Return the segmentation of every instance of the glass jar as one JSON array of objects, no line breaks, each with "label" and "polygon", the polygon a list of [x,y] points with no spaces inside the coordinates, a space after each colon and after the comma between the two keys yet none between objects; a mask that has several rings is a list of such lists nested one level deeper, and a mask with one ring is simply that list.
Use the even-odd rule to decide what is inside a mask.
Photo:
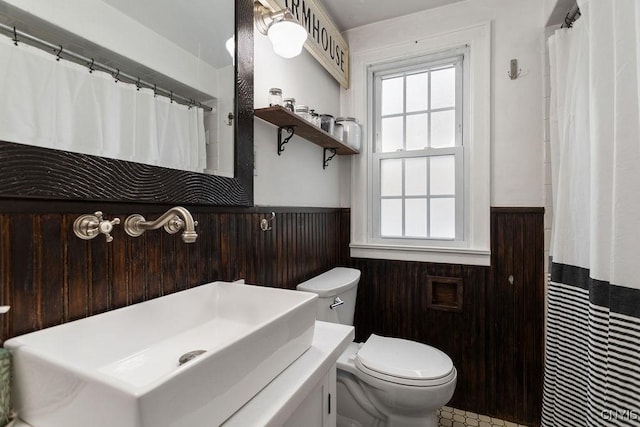
[{"label": "glass jar", "polygon": [[283,100],[284,104],[284,108],[285,108],[291,111],[292,113],[295,112],[295,98],[286,98]]},{"label": "glass jar", "polygon": [[283,104],[282,91],[280,88],[270,88],[269,91],[269,99],[268,97],[269,105],[269,107],[278,105],[282,106]]},{"label": "glass jar", "polygon": [[310,121],[311,116],[310,115],[309,111],[309,107],[305,105],[299,105],[295,107],[295,114],[299,115],[302,118],[308,121]]},{"label": "glass jar", "polygon": [[343,136],[342,141],[356,150],[360,150],[361,144],[361,128],[358,122],[355,118],[351,117],[340,117],[336,119],[336,124],[341,124],[343,128]]},{"label": "glass jar", "polygon": [[331,115],[327,114],[324,114],[320,115],[320,127],[325,131],[330,134],[334,134],[335,121],[334,117]]},{"label": "glass jar", "polygon": [[335,122],[334,127],[332,134],[337,140],[342,141],[343,141],[344,132],[343,131],[343,125],[340,123]]},{"label": "glass jar", "polygon": [[320,118],[318,114],[314,112],[316,111],[312,109],[310,111],[310,121],[314,126],[319,127],[320,127]]}]

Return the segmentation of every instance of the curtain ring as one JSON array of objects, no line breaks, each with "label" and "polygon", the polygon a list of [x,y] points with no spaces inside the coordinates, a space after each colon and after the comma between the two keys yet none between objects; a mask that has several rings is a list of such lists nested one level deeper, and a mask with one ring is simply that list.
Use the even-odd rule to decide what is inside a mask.
[{"label": "curtain ring", "polygon": [[119,77],[120,71],[121,70],[117,69],[116,68],[117,72],[114,77],[115,81],[115,83],[118,83],[119,81]]},{"label": "curtain ring", "polygon": [[174,102],[173,95],[173,91],[170,91],[170,103],[173,103]]},{"label": "curtain ring", "polygon": [[16,27],[14,25],[13,30],[13,41],[15,46],[18,46],[18,40],[19,42],[17,35]]},{"label": "curtain ring", "polygon": [[89,63],[88,66],[89,64],[89,71],[91,74],[94,70],[94,60],[92,57],[90,65]]},{"label": "curtain ring", "polygon": [[154,97],[157,97],[157,86],[154,82],[153,92],[154,90]]},{"label": "curtain ring", "polygon": [[63,46],[61,45],[59,45],[59,49],[60,48],[56,55],[56,61],[60,61],[60,59],[62,59],[61,55],[63,51]]},{"label": "curtain ring", "polygon": [[141,87],[140,83],[140,79],[138,76],[136,83],[136,90],[139,91]]}]

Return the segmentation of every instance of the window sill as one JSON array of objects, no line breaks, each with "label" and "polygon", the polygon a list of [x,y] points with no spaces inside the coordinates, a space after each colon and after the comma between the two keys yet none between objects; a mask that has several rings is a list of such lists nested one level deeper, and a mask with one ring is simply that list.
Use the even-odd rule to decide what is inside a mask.
[{"label": "window sill", "polygon": [[462,248],[426,247],[416,247],[393,245],[371,244],[356,244],[352,243],[350,246],[350,256],[356,258],[362,258],[396,260],[441,263],[467,265],[490,266],[490,250],[485,250]]}]

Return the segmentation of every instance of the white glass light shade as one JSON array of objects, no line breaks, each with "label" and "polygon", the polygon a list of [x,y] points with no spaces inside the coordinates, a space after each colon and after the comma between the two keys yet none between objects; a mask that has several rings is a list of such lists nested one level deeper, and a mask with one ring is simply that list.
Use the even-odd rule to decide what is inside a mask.
[{"label": "white glass light shade", "polygon": [[225,44],[225,47],[231,57],[232,61],[232,65],[235,65],[235,36],[233,36],[227,40]]},{"label": "white glass light shade", "polygon": [[274,22],[269,28],[267,34],[272,44],[274,51],[280,56],[284,58],[292,58],[300,54],[307,38],[307,33],[304,27],[296,22],[284,20],[285,21]]},{"label": "white glass light shade", "polygon": [[235,57],[235,37],[233,36],[227,40],[225,44],[225,47],[232,59],[233,58]]}]

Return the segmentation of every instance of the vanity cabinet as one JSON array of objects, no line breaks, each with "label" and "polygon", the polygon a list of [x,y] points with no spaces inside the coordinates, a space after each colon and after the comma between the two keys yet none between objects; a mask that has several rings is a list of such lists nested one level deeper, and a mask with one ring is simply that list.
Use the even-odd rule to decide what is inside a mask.
[{"label": "vanity cabinet", "polygon": [[298,427],[302,426],[309,427],[331,427],[336,426],[336,404],[335,400],[336,392],[336,365],[332,366],[326,376],[324,376],[313,390],[308,395],[284,424],[283,427]]},{"label": "vanity cabinet", "polygon": [[312,346],[285,370],[224,423],[223,427],[270,426],[306,427],[336,427],[336,363],[338,358],[354,339],[354,328],[349,326],[316,321]]}]

